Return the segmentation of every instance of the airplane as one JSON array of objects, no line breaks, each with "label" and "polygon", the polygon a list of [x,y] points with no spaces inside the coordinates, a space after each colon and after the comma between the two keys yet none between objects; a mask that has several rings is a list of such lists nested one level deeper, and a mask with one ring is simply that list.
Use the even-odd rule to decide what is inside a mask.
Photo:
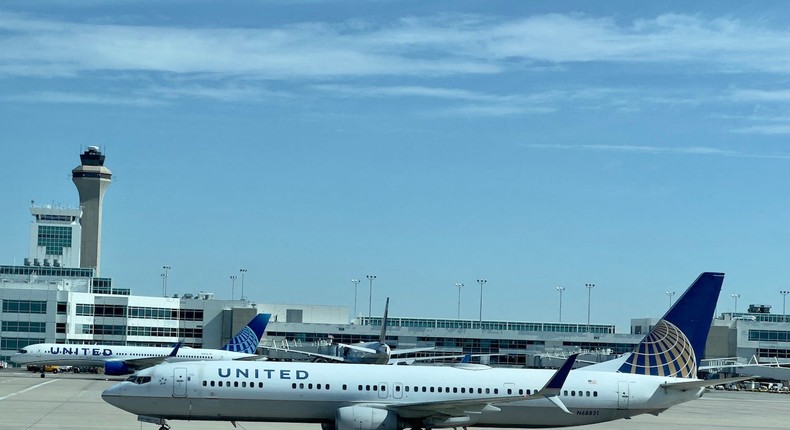
[{"label": "airplane", "polygon": [[473,426],[523,428],[585,425],[630,417],[647,413],[657,415],[674,405],[699,398],[707,386],[740,381],[746,378],[700,380],[696,376],[723,281],[724,273],[702,273],[633,351],[616,359],[571,371],[576,356],[572,355],[559,370],[495,368],[482,365],[436,366],[382,366],[297,362],[209,362],[165,363],[137,372],[124,381],[105,390],[101,396],[107,403],[138,416],[139,421],[161,425],[160,430],[170,429],[167,420],[230,421],[235,427],[236,421],[320,423],[323,430],[401,430],[405,428],[441,428]]},{"label": "airplane", "polygon": [[20,349],[9,358],[12,362],[23,365],[42,365],[103,366],[105,375],[123,375],[164,362],[178,362],[198,360],[232,360],[261,358],[255,353],[271,314],[262,313],[257,315],[221,349],[208,349],[181,347],[180,343],[173,348],[161,347],[47,343],[29,345]]},{"label": "airplane", "polygon": [[332,362],[374,364],[411,364],[416,361],[425,361],[455,358],[462,358],[464,354],[429,357],[411,357],[397,358],[404,355],[434,350],[434,347],[403,348],[392,349],[386,342],[386,336],[388,317],[389,298],[387,297],[379,339],[375,341],[350,344],[341,343],[337,344],[342,353],[338,355],[325,354],[289,348],[282,348],[271,346],[266,349],[287,352],[308,357],[317,362]]}]

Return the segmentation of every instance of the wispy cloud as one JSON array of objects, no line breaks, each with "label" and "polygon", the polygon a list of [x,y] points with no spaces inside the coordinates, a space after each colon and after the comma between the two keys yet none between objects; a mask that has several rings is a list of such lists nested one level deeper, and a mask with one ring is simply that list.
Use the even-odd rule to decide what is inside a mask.
[{"label": "wispy cloud", "polygon": [[784,159],[790,160],[790,155],[774,154],[758,154],[746,153],[734,150],[724,149],[712,147],[668,147],[633,145],[605,145],[583,144],[574,145],[560,144],[521,144],[522,147],[533,149],[562,150],[571,151],[589,151],[614,152],[644,154],[665,154],[707,156],[738,157],[743,158]]},{"label": "wispy cloud", "polygon": [[598,62],[635,63],[692,63],[711,71],[754,71],[784,73],[790,72],[790,30],[765,28],[759,23],[750,23],[728,18],[709,19],[685,15],[667,15],[621,23],[609,18],[557,14],[510,18],[497,16],[446,15],[423,18],[406,18],[386,23],[351,21],[343,23],[300,23],[263,28],[222,28],[103,25],[54,20],[0,12],[0,72],[9,75],[24,73],[66,75],[97,71],[110,72],[127,71],[181,74],[215,74],[223,76],[250,76],[267,79],[324,78],[379,76],[434,76],[458,74],[492,74],[529,66],[542,67],[563,64]]},{"label": "wispy cloud", "polygon": [[66,92],[45,91],[40,92],[33,92],[4,96],[0,96],[0,100],[27,103],[66,104],[103,105],[126,106],[144,107],[161,105],[166,104],[158,99],[143,97],[137,97],[115,96],[103,94],[93,94]]}]

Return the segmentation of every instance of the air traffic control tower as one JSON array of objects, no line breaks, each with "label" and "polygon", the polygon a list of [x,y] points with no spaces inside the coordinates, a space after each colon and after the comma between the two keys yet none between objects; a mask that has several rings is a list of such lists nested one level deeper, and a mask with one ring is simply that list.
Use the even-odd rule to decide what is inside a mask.
[{"label": "air traffic control tower", "polygon": [[112,172],[104,166],[105,157],[96,146],[90,146],[80,155],[81,165],[72,170],[72,178],[78,190],[81,208],[83,212],[81,222],[81,235],[80,268],[94,268],[94,276],[100,276],[101,237],[102,225],[102,207],[104,193],[111,182]]}]

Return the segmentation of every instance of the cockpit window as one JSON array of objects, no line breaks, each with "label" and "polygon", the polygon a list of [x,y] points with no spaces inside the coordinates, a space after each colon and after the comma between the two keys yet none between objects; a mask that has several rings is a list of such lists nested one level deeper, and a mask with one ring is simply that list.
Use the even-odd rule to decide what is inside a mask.
[{"label": "cockpit window", "polygon": [[147,383],[151,381],[151,377],[149,376],[139,376],[133,375],[126,379],[127,382],[131,382],[139,385]]},{"label": "cockpit window", "polygon": [[20,349],[16,352],[21,353],[23,354],[28,352],[28,351],[24,349]]}]

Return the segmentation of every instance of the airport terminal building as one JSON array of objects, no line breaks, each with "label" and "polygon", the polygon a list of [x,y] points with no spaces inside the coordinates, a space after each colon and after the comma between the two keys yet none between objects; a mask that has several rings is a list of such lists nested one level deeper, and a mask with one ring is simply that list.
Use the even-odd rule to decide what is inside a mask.
[{"label": "airport terminal building", "polygon": [[[383,317],[373,316],[349,320],[349,306],[270,304],[247,300],[218,300],[208,291],[184,292],[167,297],[133,295],[130,289],[115,288],[111,278],[100,276],[102,201],[113,175],[104,165],[105,157],[97,147],[90,147],[80,156],[81,164],[71,171],[80,196],[80,208],[32,206],[28,256],[22,265],[0,265],[0,362],[26,345],[45,342],[119,345],[166,346],[180,341],[191,347],[219,348],[259,312],[271,313],[272,317],[261,345],[262,352],[279,359],[305,358],[265,347],[293,348],[331,354],[336,352],[336,344],[378,340]],[[633,319],[630,333],[615,333],[615,325],[427,318],[407,318],[394,316],[389,318],[386,342],[393,348],[435,347],[421,355],[489,354],[484,360],[499,365],[554,366],[563,355],[584,351],[588,360],[600,361],[631,350],[653,326],[655,319]],[[706,353],[707,357],[756,357],[790,362],[790,324],[785,316],[769,314],[770,307],[760,306],[745,314],[724,314],[714,321]]]}]

